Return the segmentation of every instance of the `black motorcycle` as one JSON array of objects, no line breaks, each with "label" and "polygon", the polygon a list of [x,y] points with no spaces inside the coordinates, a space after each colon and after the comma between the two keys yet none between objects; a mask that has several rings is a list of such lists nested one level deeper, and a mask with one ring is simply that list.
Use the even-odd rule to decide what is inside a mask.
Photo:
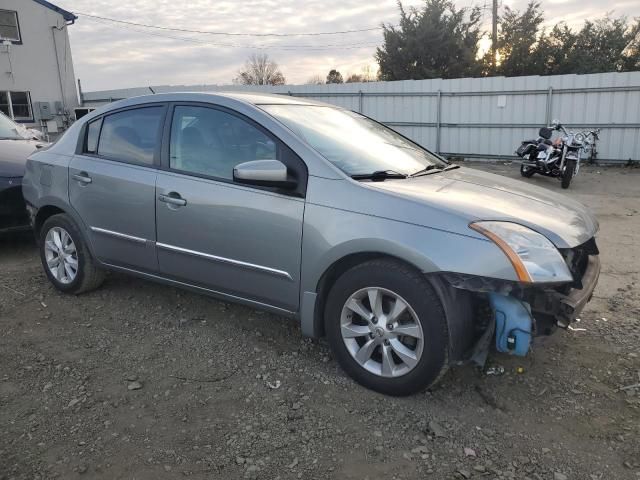
[{"label": "black motorcycle", "polygon": [[[557,178],[561,180],[562,189],[568,188],[573,178],[578,173],[582,155],[595,148],[595,141],[599,139],[599,129],[576,133],[567,131],[558,120],[553,120],[552,128],[542,127],[539,131],[539,137],[535,140],[524,140],[515,153],[523,159],[520,170],[522,177],[529,178],[537,173],[541,175]],[[559,142],[555,144],[550,140],[554,131],[563,132]]]}]

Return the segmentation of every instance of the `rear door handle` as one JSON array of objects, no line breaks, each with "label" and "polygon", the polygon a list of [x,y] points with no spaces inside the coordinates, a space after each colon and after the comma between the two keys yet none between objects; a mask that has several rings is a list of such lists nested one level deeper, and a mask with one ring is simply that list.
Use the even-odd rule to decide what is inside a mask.
[{"label": "rear door handle", "polygon": [[187,206],[187,201],[183,198],[176,192],[172,192],[167,195],[162,194],[158,196],[159,201],[175,206]]},{"label": "rear door handle", "polygon": [[92,183],[92,180],[90,176],[85,172],[80,172],[80,173],[72,175],[72,178],[82,184],[88,184]]}]

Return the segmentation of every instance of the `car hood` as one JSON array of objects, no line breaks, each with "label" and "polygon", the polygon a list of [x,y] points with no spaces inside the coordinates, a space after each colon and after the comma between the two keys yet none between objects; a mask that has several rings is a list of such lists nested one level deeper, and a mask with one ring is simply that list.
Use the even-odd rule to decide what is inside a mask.
[{"label": "car hood", "polygon": [[[594,236],[598,229],[597,221],[584,205],[561,194],[502,176],[462,167],[461,168],[403,180],[368,183],[371,187],[426,204],[433,208],[444,210],[462,217],[469,222],[480,220],[494,220],[515,222],[533,229],[544,235],[559,248],[573,247],[582,244]],[[424,226],[429,226],[427,220]]]},{"label": "car hood", "polygon": [[38,145],[42,145],[43,142],[24,139],[26,140],[0,140],[0,177],[8,178],[13,177],[20,177],[24,176],[26,161],[29,155],[35,151]]}]

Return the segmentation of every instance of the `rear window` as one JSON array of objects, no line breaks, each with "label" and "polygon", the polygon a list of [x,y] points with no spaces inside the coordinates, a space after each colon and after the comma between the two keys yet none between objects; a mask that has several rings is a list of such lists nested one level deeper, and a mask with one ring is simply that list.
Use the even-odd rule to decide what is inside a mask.
[{"label": "rear window", "polygon": [[154,160],[154,153],[159,140],[160,132],[160,125],[163,117],[164,107],[159,106],[128,110],[104,117],[98,147],[98,155],[127,162],[152,165]]}]

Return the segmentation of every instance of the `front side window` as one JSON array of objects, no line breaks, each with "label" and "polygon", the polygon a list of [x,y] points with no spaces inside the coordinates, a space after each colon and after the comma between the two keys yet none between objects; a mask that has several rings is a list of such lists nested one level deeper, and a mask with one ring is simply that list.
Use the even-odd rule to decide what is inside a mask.
[{"label": "front side window", "polygon": [[164,107],[146,107],[128,110],[112,114],[104,117],[98,145],[98,155],[122,161],[150,165],[154,164],[154,154],[158,145],[160,134],[160,125],[163,119]]},{"label": "front side window", "polygon": [[281,105],[262,105],[261,107],[283,123],[312,146],[318,152],[348,175],[368,175],[374,172],[391,170],[401,174],[410,175],[433,165],[438,168],[446,167],[446,163],[435,155],[390,129],[368,118],[356,113],[337,108],[311,105]]},{"label": "front side window", "polygon": [[248,161],[266,159],[278,159],[278,148],[276,142],[256,127],[241,118],[223,111],[205,107],[189,106],[176,106],[173,114],[170,145],[170,167],[177,170],[229,180],[233,180],[233,169],[237,164]]},{"label": "front side window", "polygon": [[14,42],[20,42],[21,40],[17,14],[16,11],[0,10],[0,40],[8,40]]},{"label": "front side window", "polygon": [[32,121],[33,117],[30,94],[29,92],[5,91],[0,91],[0,110],[9,117],[15,120],[28,121]]}]

